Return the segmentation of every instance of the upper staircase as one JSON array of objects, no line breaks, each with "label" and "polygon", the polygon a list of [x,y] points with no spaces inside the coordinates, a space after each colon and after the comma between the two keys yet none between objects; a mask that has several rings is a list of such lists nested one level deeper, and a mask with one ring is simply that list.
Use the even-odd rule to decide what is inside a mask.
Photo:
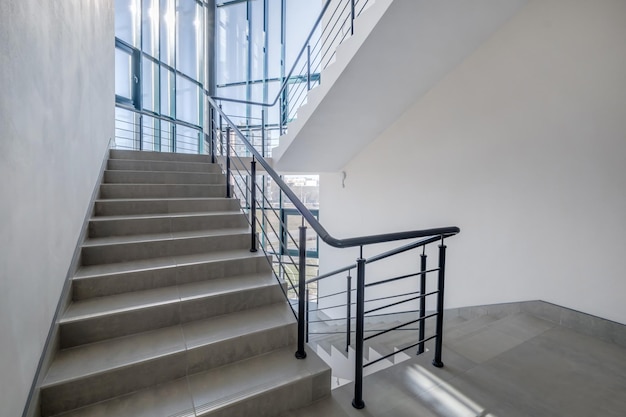
[{"label": "upper staircase", "polygon": [[72,280],[72,302],[59,319],[60,346],[41,387],[41,416],[52,416],[272,416],[306,405],[330,392],[330,369],[311,351],[305,360],[295,360],[296,320],[264,253],[250,253],[250,229],[237,200],[226,198],[226,182],[219,166],[211,163],[208,156],[112,150],[81,255],[81,265]]}]

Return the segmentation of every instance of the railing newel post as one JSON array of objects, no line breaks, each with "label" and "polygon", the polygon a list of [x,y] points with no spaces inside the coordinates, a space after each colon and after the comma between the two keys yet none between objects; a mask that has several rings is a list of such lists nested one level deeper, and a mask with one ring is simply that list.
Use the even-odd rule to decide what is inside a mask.
[{"label": "railing newel post", "polygon": [[299,228],[299,278],[298,301],[298,349],[295,355],[297,359],[302,359],[306,358],[305,343],[305,331],[306,313],[305,314],[306,281],[306,226],[304,226],[304,218],[303,223]]},{"label": "railing newel post", "polygon": [[351,344],[351,297],[352,285],[351,281],[352,281],[351,273],[352,272],[348,271],[347,280],[347,318],[346,322],[347,326],[346,335],[346,352],[348,352]]},{"label": "railing newel post", "polygon": [[445,274],[446,246],[443,241],[443,236],[442,241],[439,247],[439,257],[438,280],[437,315],[435,350],[435,357],[432,363],[434,366],[440,368],[444,366],[442,359],[443,324],[444,300]]},{"label": "railing newel post", "polygon": [[231,130],[230,126],[227,126],[226,131],[226,198],[231,198],[231,168],[230,147],[230,134]]},{"label": "railing newel post", "polygon": [[419,319],[420,317],[419,326],[419,342],[418,348],[417,355],[424,353],[425,349],[424,350],[425,327],[425,315],[426,301],[425,297],[426,289],[426,275],[425,271],[427,270],[427,256],[425,253],[425,245],[423,248],[423,252],[420,256],[421,260],[420,265],[420,272],[421,270],[420,279],[420,297]]},{"label": "railing newel post", "polygon": [[354,35],[354,30],[355,12],[355,0],[351,0],[351,35]]},{"label": "railing newel post", "polygon": [[257,252],[257,240],[256,233],[257,235],[256,200],[256,161],[254,155],[251,162],[251,174],[250,205],[250,210],[251,238],[251,245],[250,252]]},{"label": "railing newel post", "polygon": [[311,51],[310,44],[308,44],[307,47],[307,91],[311,91],[311,64],[310,60],[311,56]]},{"label": "railing newel post", "polygon": [[357,266],[356,309],[357,307],[356,316],[355,353],[355,390],[354,397],[352,404],[354,408],[361,409],[365,407],[363,399],[363,365],[364,343],[364,306],[365,302],[364,298],[365,288],[365,265],[366,261],[363,257],[363,249],[361,245],[360,250],[360,256],[357,260]]},{"label": "railing newel post", "polygon": [[306,292],[306,324],[305,328],[306,342],[307,344],[309,341],[309,332],[310,312],[310,301],[309,303],[310,297],[310,291],[307,287]]}]

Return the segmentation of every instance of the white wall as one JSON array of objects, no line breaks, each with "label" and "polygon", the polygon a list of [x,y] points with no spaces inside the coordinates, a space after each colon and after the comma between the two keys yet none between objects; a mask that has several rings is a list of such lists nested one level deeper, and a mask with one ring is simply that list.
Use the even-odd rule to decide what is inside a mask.
[{"label": "white wall", "polygon": [[[346,187],[342,189],[340,174],[321,175],[320,218],[334,236],[345,237],[378,232],[458,225],[462,234],[449,240],[449,263],[446,300],[449,307],[540,299],[626,324],[626,136],[626,2],[622,0],[532,0],[517,15],[421,99],[408,108],[405,114],[346,166]],[[329,270],[348,261],[327,248],[322,248],[323,270]]]},{"label": "white wall", "polygon": [[0,312],[0,416],[13,417],[21,415],[37,367],[64,281],[109,140],[114,135],[114,47],[113,4],[111,0],[88,1],[80,0],[2,0],[0,6]]}]

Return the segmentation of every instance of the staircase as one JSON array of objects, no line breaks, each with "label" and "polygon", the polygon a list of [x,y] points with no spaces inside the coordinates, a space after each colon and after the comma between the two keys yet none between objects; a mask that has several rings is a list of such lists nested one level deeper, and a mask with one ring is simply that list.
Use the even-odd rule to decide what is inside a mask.
[{"label": "staircase", "polygon": [[296,321],[265,255],[249,252],[250,236],[247,221],[236,199],[226,199],[226,182],[219,166],[211,163],[207,156],[112,150],[89,229],[89,234],[82,247],[81,265],[72,280],[72,302],[59,320],[60,346],[41,387],[41,416],[50,416],[273,416],[308,404],[330,392],[330,369],[311,351],[305,360],[295,360]]}]

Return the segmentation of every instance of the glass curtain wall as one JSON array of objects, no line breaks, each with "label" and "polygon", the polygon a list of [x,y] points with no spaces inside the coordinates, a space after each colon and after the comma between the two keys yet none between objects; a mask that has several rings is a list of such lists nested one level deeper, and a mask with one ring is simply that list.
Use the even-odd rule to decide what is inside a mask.
[{"label": "glass curtain wall", "polygon": [[[313,25],[322,8],[323,0],[234,0],[217,2],[216,23],[216,96],[263,103],[272,103],[276,97],[285,77],[289,72]],[[265,156],[270,156],[271,149],[278,144],[281,122],[285,123],[280,104],[270,108],[254,105],[223,101],[223,109]],[[290,86],[283,94],[289,94]]]},{"label": "glass curtain wall", "polygon": [[206,70],[205,49],[207,8],[210,3],[206,0],[115,0],[116,116],[116,148],[192,153],[203,153],[203,116]]}]

